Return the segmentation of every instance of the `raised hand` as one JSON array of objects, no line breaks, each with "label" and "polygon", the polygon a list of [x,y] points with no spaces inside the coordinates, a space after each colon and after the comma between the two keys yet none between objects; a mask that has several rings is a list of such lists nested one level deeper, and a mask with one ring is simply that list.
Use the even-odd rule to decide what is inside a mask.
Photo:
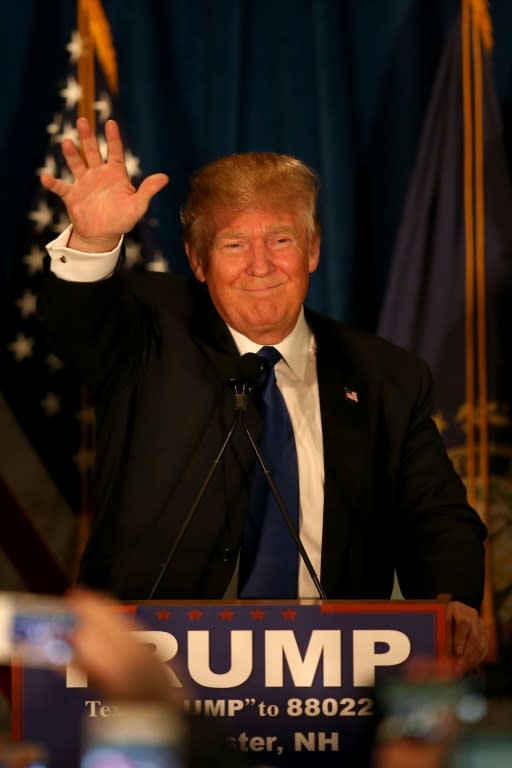
[{"label": "raised hand", "polygon": [[118,124],[111,119],[105,123],[105,136],[107,144],[107,160],[103,161],[97,140],[86,118],[78,118],[76,125],[80,140],[82,155],[71,139],[67,139],[62,142],[63,155],[74,180],[70,183],[46,174],[41,174],[41,183],[45,188],[59,196],[64,203],[73,229],[69,243],[70,247],[89,252],[102,252],[112,250],[117,244],[121,235],[130,231],[145,213],[151,200],[168,182],[168,175],[161,173],[154,174],[144,179],[137,189],[132,185],[125,166],[123,147]]}]

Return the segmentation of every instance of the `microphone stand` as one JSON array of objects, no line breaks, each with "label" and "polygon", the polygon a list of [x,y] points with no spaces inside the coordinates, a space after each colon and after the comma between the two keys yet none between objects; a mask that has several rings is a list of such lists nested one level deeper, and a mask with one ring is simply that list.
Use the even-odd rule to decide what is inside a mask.
[{"label": "microphone stand", "polygon": [[295,528],[272,477],[270,470],[265,463],[249,429],[244,418],[243,410],[240,410],[241,422],[259,463],[283,518],[295,543],[306,568],[319,594],[320,598],[326,600],[327,598],[324,590],[314,569],[310,559]]},{"label": "microphone stand", "polygon": [[224,441],[207,474],[167,556],[163,564],[148,596],[148,600],[153,598],[201,501],[207,487],[227,447],[238,424],[241,423],[252,447],[280,511],[309,574],[318,592],[321,599],[327,599],[326,595],[307,553],[293,524],[271,475],[270,470],[265,463],[246,423],[245,416],[247,409],[247,396],[252,390],[252,385],[256,375],[254,364],[257,355],[250,353],[242,357],[242,377],[229,380],[235,391],[234,406],[235,408],[232,423]]},{"label": "microphone stand", "polygon": [[157,578],[149,594],[147,599],[152,599],[161,582],[178,547],[196,511],[208,485],[231,439],[236,427],[240,421],[242,412],[247,409],[247,396],[246,392],[250,387],[247,381],[238,382],[234,379],[233,384],[235,388],[235,408],[232,423],[223,443],[208,472],[185,519],[169,552],[161,568]]}]

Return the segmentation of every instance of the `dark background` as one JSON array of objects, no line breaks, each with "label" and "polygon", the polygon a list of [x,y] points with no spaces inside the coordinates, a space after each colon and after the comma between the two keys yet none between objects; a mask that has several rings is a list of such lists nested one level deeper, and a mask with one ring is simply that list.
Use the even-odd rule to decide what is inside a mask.
[{"label": "dark background", "polygon": [[[458,0],[103,0],[111,25],[119,63],[121,108],[127,142],[140,158],[143,172],[166,171],[173,182],[156,200],[152,211],[159,218],[162,246],[172,271],[183,271],[186,267],[181,246],[177,211],[186,193],[186,179],[195,168],[219,155],[246,150],[272,150],[296,155],[322,174],[321,217],[325,235],[321,266],[313,281],[308,302],[315,308],[365,328],[375,329],[408,179],[412,169],[428,97],[440,55],[459,6]],[[75,0],[20,0],[2,4],[0,11],[2,92],[0,107],[1,227],[3,243],[0,260],[0,299],[4,310],[9,302],[11,277],[25,237],[26,215],[36,190],[35,169],[42,164],[47,139],[46,128],[58,106],[57,86],[67,75],[66,43],[76,22]],[[503,115],[510,159],[512,143],[512,3],[508,0],[491,1],[495,42],[494,55],[496,84]]]},{"label": "dark background", "polygon": [[[429,359],[417,338],[407,345],[431,363],[445,423],[454,422],[458,430],[455,451],[465,457],[465,422],[458,417],[465,400],[464,374],[464,262],[454,243],[462,246],[462,138],[443,142],[443,154],[430,152],[438,181],[423,219],[426,243],[422,242],[419,210],[407,217],[411,239],[401,251],[400,273],[390,294],[388,323],[378,323],[405,199],[429,198],[426,172],[416,178],[416,196],[407,195],[434,78],[460,8],[460,0],[102,0],[111,26],[119,67],[119,111],[125,139],[146,174],[164,170],[172,182],[155,200],[151,213],[159,222],[160,246],[172,271],[186,271],[178,217],[190,173],[209,160],[236,151],[271,150],[298,156],[319,172],[322,180],[320,216],[325,233],[320,268],[313,277],[308,304],[363,329],[376,330],[401,343],[402,333],[416,332],[442,349],[441,362]],[[70,369],[49,367],[49,349],[33,312],[24,315],[19,302],[24,293],[34,298],[42,272],[31,274],[25,256],[53,236],[53,222],[40,234],[27,217],[41,200],[36,170],[43,165],[49,143],[47,127],[62,108],[61,90],[69,73],[67,45],[77,22],[77,0],[19,0],[0,3],[2,95],[0,102],[0,235],[0,510],[7,523],[0,527],[0,588],[13,585],[41,591],[60,591],[64,579],[54,560],[71,572],[81,547],[86,526],[95,507],[91,495],[94,458],[94,422],[87,399]],[[489,323],[489,399],[506,405],[490,413],[503,435],[492,444],[500,468],[496,473],[495,549],[498,563],[495,590],[503,607],[501,619],[512,647],[512,586],[509,567],[512,524],[512,368],[510,349],[512,322],[512,238],[502,223],[512,223],[512,197],[501,195],[512,160],[512,0],[490,0],[494,36],[494,83],[504,124],[505,154],[493,152],[486,179],[494,193],[487,195],[487,264],[494,326]],[[447,135],[448,115],[459,111],[453,103],[441,109],[440,131]],[[499,293],[492,270],[498,244],[501,262]],[[447,410],[446,392],[457,388],[454,414]],[[433,235],[458,229],[449,246]],[[32,345],[24,356],[15,342],[18,338]],[[500,126],[493,126],[493,142],[501,143]],[[416,294],[412,287],[411,271],[416,274]]]}]

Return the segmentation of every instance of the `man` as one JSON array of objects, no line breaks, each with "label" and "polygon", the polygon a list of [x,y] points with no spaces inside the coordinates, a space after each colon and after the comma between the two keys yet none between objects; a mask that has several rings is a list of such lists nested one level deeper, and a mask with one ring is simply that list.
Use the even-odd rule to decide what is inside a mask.
[{"label": "man", "polygon": [[[244,431],[237,429],[198,504],[197,496],[233,420],[234,398],[230,380],[236,377],[240,354],[275,345],[282,356],[274,371],[291,420],[298,466],[300,501],[299,534],[328,598],[377,599],[390,597],[395,567],[405,598],[434,598],[441,593],[451,594],[450,613],[455,625],[455,652],[463,669],[479,664],[485,653],[486,634],[477,612],[482,596],[484,527],[467,503],[463,486],[455,473],[431,418],[432,390],[429,369],[411,355],[378,338],[360,333],[303,308],[310,275],[319,264],[320,232],[316,217],[317,179],[299,160],[271,153],[251,153],[218,160],[196,173],[182,215],[185,247],[196,281],[158,274],[129,274],[118,269],[121,236],[131,230],[168,178],[163,174],[150,175],[135,191],[126,173],[119,129],[113,120],[106,124],[108,157],[105,163],[86,119],[76,122],[83,154],[67,139],[62,148],[74,181],[70,183],[43,174],[40,181],[64,200],[72,226],[48,247],[53,267],[40,296],[39,311],[60,355],[75,365],[94,396],[98,428],[98,504],[92,534],[82,562],[81,581],[125,598],[219,598],[236,592],[239,551],[245,536],[255,455]],[[295,594],[305,598],[319,595],[301,561]],[[246,426],[258,440],[263,425],[253,401],[247,405]]]}]

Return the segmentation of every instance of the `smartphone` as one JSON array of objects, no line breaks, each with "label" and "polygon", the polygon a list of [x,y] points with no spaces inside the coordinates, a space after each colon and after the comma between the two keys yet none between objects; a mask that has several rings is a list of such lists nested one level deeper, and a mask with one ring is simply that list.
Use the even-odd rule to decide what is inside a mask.
[{"label": "smartphone", "polygon": [[487,704],[484,696],[472,680],[464,679],[440,680],[434,679],[415,681],[400,679],[391,679],[377,686],[376,695],[378,724],[376,736],[378,741],[409,739],[432,743],[445,741],[463,723],[473,723],[481,719],[486,712]]},{"label": "smartphone", "polygon": [[512,733],[503,731],[494,731],[490,729],[480,729],[472,733],[463,734],[456,745],[448,764],[450,768],[510,768],[512,764]]},{"label": "smartphone", "polygon": [[82,744],[80,768],[168,768],[184,768],[185,764],[183,756],[184,730],[185,726],[181,713],[159,703],[120,701],[111,709],[118,713],[113,717],[85,717],[82,723]]},{"label": "smartphone", "polygon": [[75,618],[63,598],[22,593],[2,593],[0,597],[0,664],[17,664],[36,667],[61,667],[66,665],[72,660],[73,652],[68,640],[69,635],[75,624]]},{"label": "smartphone", "polygon": [[508,698],[491,698],[488,702],[487,711],[482,719],[472,725],[462,728],[459,737],[456,742],[450,759],[447,764],[449,768],[511,768],[512,764],[512,700]]}]

